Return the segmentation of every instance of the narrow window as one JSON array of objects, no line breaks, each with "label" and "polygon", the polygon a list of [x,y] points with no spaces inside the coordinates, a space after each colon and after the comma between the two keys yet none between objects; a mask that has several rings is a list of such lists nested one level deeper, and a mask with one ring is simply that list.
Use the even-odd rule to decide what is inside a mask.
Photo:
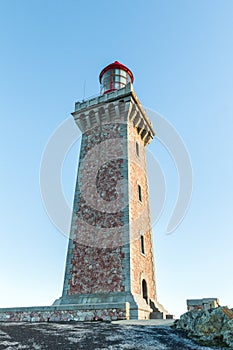
[{"label": "narrow window", "polygon": [[141,187],[142,186],[138,185],[138,198],[141,203],[142,201],[142,194]]},{"label": "narrow window", "polygon": [[136,153],[139,158],[140,153],[139,152],[139,145],[137,141],[136,144]]},{"label": "narrow window", "polygon": [[144,241],[144,237],[142,234],[140,237],[141,251],[142,254],[145,254],[145,248]]}]

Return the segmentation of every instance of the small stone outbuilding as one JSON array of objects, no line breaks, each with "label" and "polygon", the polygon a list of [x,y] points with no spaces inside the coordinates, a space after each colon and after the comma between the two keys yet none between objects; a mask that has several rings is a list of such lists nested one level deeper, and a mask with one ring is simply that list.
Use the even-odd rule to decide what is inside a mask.
[{"label": "small stone outbuilding", "polygon": [[197,310],[207,310],[212,308],[216,308],[220,305],[219,303],[219,299],[217,298],[204,298],[202,299],[188,299],[187,302],[187,309],[188,311]]}]

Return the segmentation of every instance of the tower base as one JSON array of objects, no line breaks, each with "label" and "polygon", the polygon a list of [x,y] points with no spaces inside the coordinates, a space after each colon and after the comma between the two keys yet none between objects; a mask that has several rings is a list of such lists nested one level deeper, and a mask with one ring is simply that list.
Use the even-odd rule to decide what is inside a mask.
[{"label": "tower base", "polygon": [[110,304],[114,305],[128,303],[129,311],[129,315],[128,315],[130,319],[142,319],[159,318],[161,319],[166,318],[169,313],[165,310],[163,306],[156,301],[152,300],[146,301],[141,295],[137,294],[133,294],[129,292],[121,292],[117,293],[105,293],[85,294],[81,294],[64,296],[56,300],[53,305],[70,305],[68,304],[77,305],[101,305]]},{"label": "tower base", "polygon": [[116,320],[143,319],[158,318],[162,319],[166,318],[170,318],[171,315],[159,304],[150,300],[150,305],[139,295],[133,295],[129,293],[103,293],[99,294],[95,294],[71,296],[64,298],[57,299],[52,306],[27,307],[7,308],[0,308],[0,322],[56,322],[79,321],[112,321]]}]

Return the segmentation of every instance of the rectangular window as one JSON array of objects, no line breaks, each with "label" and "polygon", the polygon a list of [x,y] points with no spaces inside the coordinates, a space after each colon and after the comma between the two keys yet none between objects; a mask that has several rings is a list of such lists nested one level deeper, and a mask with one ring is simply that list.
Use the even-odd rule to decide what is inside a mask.
[{"label": "rectangular window", "polygon": [[142,201],[142,194],[141,187],[142,186],[138,185],[138,198],[141,203]]},{"label": "rectangular window", "polygon": [[140,237],[141,251],[142,254],[145,254],[145,248],[144,241],[144,237],[142,234]]},{"label": "rectangular window", "polygon": [[136,144],[136,153],[139,158],[140,153],[139,152],[139,145],[137,141]]}]

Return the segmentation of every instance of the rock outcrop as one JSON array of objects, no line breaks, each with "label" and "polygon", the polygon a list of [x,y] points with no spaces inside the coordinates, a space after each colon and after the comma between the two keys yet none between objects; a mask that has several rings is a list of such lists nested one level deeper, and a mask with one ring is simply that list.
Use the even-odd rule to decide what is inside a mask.
[{"label": "rock outcrop", "polygon": [[189,336],[194,337],[200,341],[207,344],[227,346],[233,349],[233,310],[226,307],[218,307],[218,308],[206,310],[196,310],[190,311],[182,315],[180,319],[175,322],[174,327],[177,329],[181,329],[187,332]]}]

